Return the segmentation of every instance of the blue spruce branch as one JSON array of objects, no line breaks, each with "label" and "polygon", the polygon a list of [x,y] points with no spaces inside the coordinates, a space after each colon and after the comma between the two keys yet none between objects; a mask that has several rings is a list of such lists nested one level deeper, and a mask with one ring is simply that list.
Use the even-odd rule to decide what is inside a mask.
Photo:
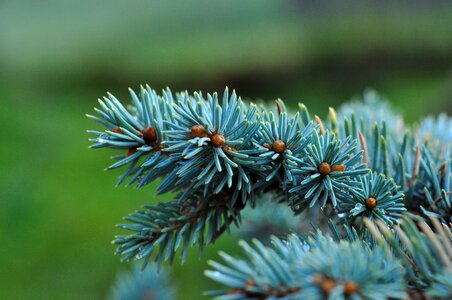
[{"label": "blue spruce branch", "polygon": [[[130,233],[116,237],[117,252],[126,260],[143,258],[146,264],[152,258],[160,265],[165,261],[172,262],[180,248],[183,261],[189,246],[198,245],[200,249],[213,242],[233,225],[239,226],[244,207],[265,207],[263,199],[269,196],[313,224],[315,229],[328,223],[337,243],[317,232],[306,239],[293,235],[286,240],[274,239],[275,247],[269,248],[256,241],[251,245],[242,243],[249,260],[239,260],[223,254],[228,266],[212,263],[215,270],[207,273],[210,277],[229,286],[230,290],[214,293],[219,299],[284,298],[374,299],[403,297],[414,292],[435,297],[445,297],[450,289],[450,225],[452,221],[452,164],[450,124],[452,119],[442,114],[438,119],[430,117],[413,126],[404,123],[402,118],[374,91],[366,91],[361,102],[355,100],[337,109],[329,108],[327,119],[311,115],[305,105],[300,104],[297,112],[291,112],[279,98],[274,107],[244,103],[236,94],[226,89],[222,95],[181,92],[173,94],[168,88],[159,95],[147,85],[137,93],[130,91],[132,105],[126,106],[110,94],[100,101],[95,116],[87,115],[105,127],[104,131],[92,131],[91,148],[110,148],[120,151],[110,169],[120,168],[124,171],[117,182],[142,187],[159,179],[158,193],[174,192],[177,196],[173,201],[146,206],[127,217],[128,223],[119,226]],[[425,222],[414,223],[408,219],[424,218]],[[357,259],[355,266],[343,263]],[[286,212],[281,218],[294,218]],[[346,224],[340,228],[334,224]]]}]

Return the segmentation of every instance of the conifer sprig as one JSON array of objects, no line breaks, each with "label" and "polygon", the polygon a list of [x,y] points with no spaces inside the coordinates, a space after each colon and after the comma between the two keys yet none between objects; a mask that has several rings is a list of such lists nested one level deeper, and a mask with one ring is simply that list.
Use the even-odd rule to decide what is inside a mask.
[{"label": "conifer sprig", "polygon": [[265,120],[261,125],[260,130],[256,132],[255,144],[260,150],[259,158],[263,158],[258,162],[268,168],[265,179],[268,182],[281,182],[283,186],[284,191],[290,183],[294,181],[290,168],[290,156],[299,156],[310,142],[316,127],[311,121],[305,125],[300,122],[298,113],[291,117],[285,112],[281,112],[275,115],[273,112],[267,113],[264,112]]},{"label": "conifer sprig", "polygon": [[229,287],[227,290],[210,292],[207,294],[217,296],[215,299],[362,299],[403,299],[406,294],[403,278],[404,271],[395,258],[388,254],[382,247],[376,246],[372,250],[359,241],[351,242],[346,241],[334,242],[319,233],[308,239],[301,239],[295,235],[289,236],[286,242],[273,237],[273,247],[266,247],[254,239],[253,246],[241,241],[242,246],[248,259],[240,260],[223,253],[221,255],[227,265],[209,262],[214,269],[205,273],[208,277]]},{"label": "conifer sprig", "polygon": [[[421,291],[427,288],[434,288],[440,290],[442,285],[450,284],[450,280],[446,281],[442,280],[444,275],[452,272],[452,233],[450,224],[441,223],[435,218],[430,219],[432,226],[429,226],[425,221],[419,220],[416,222],[409,218],[405,218],[399,226],[395,226],[394,230],[390,230],[384,223],[378,221],[374,223],[367,221],[365,222],[379,245],[387,247],[388,252],[394,253],[406,270],[408,282],[413,285],[414,289]],[[451,294],[452,296],[452,290],[449,290]]]},{"label": "conifer sprig", "polygon": [[404,206],[403,199],[404,195],[398,188],[394,181],[385,177],[383,174],[370,173],[364,176],[358,177],[359,185],[354,188],[349,190],[349,197],[345,197],[341,203],[338,211],[346,213],[348,218],[353,220],[358,217],[365,217],[374,220],[380,220],[390,225],[398,223],[398,221],[406,210]]},{"label": "conifer sprig", "polygon": [[241,221],[239,213],[241,208],[229,208],[228,202],[230,198],[224,194],[212,194],[205,197],[200,193],[193,195],[188,199],[159,203],[155,205],[148,205],[125,218],[129,223],[117,225],[119,227],[133,232],[128,235],[117,236],[113,243],[118,245],[117,253],[122,255],[122,260],[139,259],[145,259],[146,265],[153,254],[156,262],[160,265],[164,261],[172,262],[178,249],[182,247],[181,256],[184,263],[188,247],[197,244],[202,254],[204,246],[214,242],[221,234],[227,230],[232,223]]},{"label": "conifer sprig", "polygon": [[203,99],[201,94],[195,93],[193,98],[187,94],[180,95],[173,107],[176,113],[173,121],[169,120],[167,123],[171,129],[164,131],[171,139],[164,142],[165,152],[179,159],[179,163],[175,167],[174,176],[168,176],[161,186],[160,191],[164,192],[182,186],[192,185],[196,188],[211,184],[210,188],[218,192],[225,187],[232,188],[234,179],[238,179],[234,186],[239,190],[245,189],[247,193],[251,193],[252,187],[250,170],[259,169],[250,155],[256,152],[251,142],[260,126],[260,118],[257,113],[257,107],[253,105],[247,107],[234,92],[230,96],[227,88],[224,93],[222,102],[220,106],[217,93],[207,96],[207,100]]},{"label": "conifer sprig", "polygon": [[356,151],[357,142],[348,138],[344,140],[340,140],[334,135],[327,130],[324,136],[315,131],[312,136],[312,143],[306,146],[301,156],[291,156],[291,172],[295,178],[294,185],[289,191],[291,194],[291,202],[292,206],[295,211],[300,211],[307,206],[312,207],[317,204],[324,208],[330,202],[334,208],[345,198],[348,191],[354,184],[353,179],[370,172],[361,161],[361,152]]},{"label": "conifer sprig", "polygon": [[171,171],[175,164],[176,160],[163,153],[163,144],[168,138],[164,131],[169,128],[165,121],[173,119],[174,113],[172,106],[173,100],[170,90],[164,90],[163,96],[159,96],[149,86],[142,87],[138,96],[130,88],[130,92],[134,106],[127,108],[111,94],[99,101],[101,109],[95,109],[98,116],[86,115],[108,128],[105,132],[93,131],[88,131],[98,137],[89,140],[93,142],[91,148],[101,148],[106,147],[120,150],[122,154],[114,157],[117,161],[106,169],[112,170],[121,167],[128,166],[118,181],[119,185],[129,177],[128,185],[137,183],[139,187],[167,174]]},{"label": "conifer sprig", "polygon": [[143,300],[147,299],[158,300],[171,300],[176,299],[176,294],[174,286],[171,284],[168,272],[164,269],[157,273],[156,267],[149,267],[145,269],[140,268],[138,265],[134,265],[131,271],[120,273],[117,278],[109,296],[108,299],[113,300]]},{"label": "conifer sprig", "polygon": [[[119,225],[130,233],[116,237],[117,252],[126,260],[144,258],[146,263],[153,257],[156,262],[173,261],[179,248],[184,260],[188,247],[196,244],[201,248],[213,242],[233,224],[239,225],[242,211],[247,205],[260,207],[263,196],[274,195],[275,201],[286,205],[309,221],[329,222],[333,235],[341,241],[334,242],[316,232],[306,239],[293,235],[286,240],[272,239],[275,245],[272,249],[255,240],[252,245],[241,243],[249,258],[241,261],[224,254],[226,265],[211,263],[215,270],[207,272],[208,276],[229,286],[228,290],[212,293],[222,299],[297,299],[301,297],[313,299],[375,299],[404,297],[405,292],[447,298],[450,294],[451,283],[452,162],[450,130],[451,118],[446,116],[423,119],[418,127],[404,124],[402,118],[373,91],[364,93],[364,103],[353,102],[335,110],[330,107],[328,119],[310,115],[306,106],[300,103],[298,113],[292,114],[280,99],[276,101],[276,108],[244,103],[234,92],[225,91],[223,96],[181,93],[173,95],[168,88],[160,95],[146,85],[137,95],[131,90],[132,105],[126,107],[111,94],[99,101],[100,108],[95,109],[97,116],[87,115],[105,127],[106,131],[93,131],[92,148],[113,148],[121,153],[108,169],[125,168],[118,182],[143,186],[161,178],[158,193],[176,192],[176,200],[147,206],[127,217],[128,224]],[[337,221],[346,223],[342,230],[334,225]],[[424,218],[426,222],[413,223],[410,219]],[[281,218],[293,217],[285,212]],[[401,226],[395,226],[404,218]]]},{"label": "conifer sprig", "polygon": [[247,260],[236,259],[221,251],[220,255],[225,262],[225,265],[210,260],[209,263],[214,270],[209,270],[205,271],[205,275],[214,280],[229,287],[229,290],[211,291],[206,293],[207,295],[214,296],[219,299],[300,299],[300,287],[296,279],[296,275],[293,271],[290,264],[306,251],[303,243],[297,236],[291,236],[286,245],[283,241],[274,238],[273,241],[275,248],[265,247],[262,243],[255,239],[251,245],[243,241],[239,243],[247,256]]}]

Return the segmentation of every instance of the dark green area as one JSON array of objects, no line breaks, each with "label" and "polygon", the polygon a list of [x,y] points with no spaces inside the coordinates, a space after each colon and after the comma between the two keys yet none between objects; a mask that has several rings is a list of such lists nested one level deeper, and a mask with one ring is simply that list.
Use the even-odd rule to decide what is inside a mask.
[{"label": "dark green area", "polygon": [[[371,86],[390,99],[409,121],[415,121],[422,115],[444,111],[451,113],[452,83],[452,6],[445,1],[435,1],[429,4],[381,1],[346,1],[344,5],[305,1],[200,1],[195,4],[185,1],[152,1],[152,5],[139,1],[48,1],[4,1],[0,5],[0,236],[3,240],[0,249],[0,299],[101,299],[105,297],[118,271],[126,266],[113,255],[112,236],[122,232],[113,226],[125,215],[144,204],[171,199],[171,195],[155,197],[155,184],[139,190],[113,186],[120,171],[104,172],[112,152],[88,150],[86,129],[100,128],[84,117],[97,104],[96,99],[109,91],[127,100],[127,86],[138,88],[138,83],[148,83],[159,89],[168,85],[175,91],[181,89],[213,91],[228,85],[245,98],[272,100],[279,96],[293,107],[301,100],[314,112],[324,116],[329,106],[336,106]],[[207,259],[214,258],[220,248],[232,253],[237,247],[233,238],[225,237],[207,249],[204,258],[197,259],[197,249],[193,249],[185,267],[177,263],[172,270],[181,299],[199,299],[202,291],[216,287],[202,275]]]}]

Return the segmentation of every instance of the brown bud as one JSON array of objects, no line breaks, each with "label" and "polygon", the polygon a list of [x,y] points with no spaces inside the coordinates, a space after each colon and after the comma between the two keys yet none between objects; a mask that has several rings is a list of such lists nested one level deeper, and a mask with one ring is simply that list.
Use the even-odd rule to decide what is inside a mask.
[{"label": "brown bud", "polygon": [[127,153],[126,156],[128,156],[132,155],[138,151],[136,148],[130,147],[132,148],[129,148]]},{"label": "brown bud", "polygon": [[216,133],[211,136],[211,140],[212,146],[217,147],[221,147],[226,141],[224,136],[220,134]]},{"label": "brown bud", "polygon": [[283,153],[286,149],[286,144],[281,140],[275,140],[273,144],[273,150],[278,153]]},{"label": "brown bud", "polygon": [[325,278],[322,282],[320,286],[323,292],[327,294],[329,294],[336,286],[336,282],[332,279]]},{"label": "brown bud", "polygon": [[372,209],[376,207],[377,205],[377,200],[373,197],[368,197],[370,198],[366,199],[365,204],[367,208]]},{"label": "brown bud", "polygon": [[343,172],[346,168],[346,166],[341,164],[342,165],[336,165],[332,166],[331,171],[332,172]]},{"label": "brown bud", "polygon": [[228,151],[237,152],[237,149],[235,147],[227,146],[223,146],[222,149],[224,151]]},{"label": "brown bud", "polygon": [[272,150],[272,148],[268,143],[263,143],[265,144],[261,145],[269,150]]},{"label": "brown bud", "polygon": [[111,129],[109,130],[115,133],[121,134],[122,132],[121,128],[117,127]]},{"label": "brown bud", "polygon": [[356,283],[352,281],[346,281],[344,284],[344,294],[348,296],[353,294],[357,292],[359,289],[359,285]]},{"label": "brown bud", "polygon": [[318,169],[320,174],[322,174],[324,176],[328,175],[331,171],[331,167],[329,163],[324,162],[320,164],[319,163]]},{"label": "brown bud", "polygon": [[154,143],[157,141],[157,137],[155,129],[152,127],[148,127],[146,128],[145,128],[141,131],[143,139],[144,139],[145,143],[149,145],[150,144]]},{"label": "brown bud", "polygon": [[245,282],[245,286],[254,287],[258,286],[257,285],[253,280],[249,279],[248,278]]},{"label": "brown bud", "polygon": [[207,137],[208,135],[208,134],[205,129],[204,126],[200,125],[193,125],[190,130],[191,136],[195,138],[195,137],[199,137],[199,138],[203,137]]},{"label": "brown bud", "polygon": [[312,282],[319,285],[320,284],[323,282],[324,277],[320,274],[315,274],[312,278]]},{"label": "brown bud", "polygon": [[226,293],[227,295],[231,295],[240,294],[242,293],[242,289],[236,288],[233,288],[229,289]]}]

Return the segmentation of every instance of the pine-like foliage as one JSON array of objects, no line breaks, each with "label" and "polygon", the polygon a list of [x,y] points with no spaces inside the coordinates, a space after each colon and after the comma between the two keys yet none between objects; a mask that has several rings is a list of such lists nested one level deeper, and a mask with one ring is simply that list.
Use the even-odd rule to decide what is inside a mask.
[{"label": "pine-like foliage", "polygon": [[356,189],[349,189],[350,196],[345,198],[340,207],[340,211],[346,213],[347,217],[353,219],[357,217],[364,217],[372,219],[382,220],[386,223],[391,225],[397,223],[402,214],[405,210],[403,202],[404,193],[399,190],[393,179],[387,179],[385,175],[381,174],[371,173],[360,177],[359,180],[359,184]]},{"label": "pine-like foliage", "polygon": [[198,244],[202,253],[203,246],[213,242],[234,222],[238,222],[239,215],[237,211],[228,208],[226,196],[222,193],[205,196],[201,194],[196,194],[184,201],[177,200],[155,205],[149,205],[124,218],[131,223],[118,225],[119,227],[134,232],[126,236],[117,236],[113,243],[119,245],[116,252],[122,255],[124,260],[145,258],[146,264],[154,252],[155,258],[159,265],[164,261],[168,260],[173,261],[177,250],[181,248],[182,261],[184,263],[188,247],[194,244]]},{"label": "pine-like foliage", "polygon": [[253,207],[247,206],[242,212],[242,221],[239,227],[233,230],[233,235],[248,241],[253,239],[257,239],[265,244],[269,244],[271,236],[276,236],[282,238],[284,238],[288,233],[299,232],[304,228],[310,227],[310,219],[314,218],[318,218],[313,211],[309,212],[307,211],[297,215],[295,215],[291,208],[283,203],[279,203],[272,192],[268,192],[259,197],[257,205]]},{"label": "pine-like foliage", "polygon": [[372,250],[366,245],[359,241],[350,242],[346,241],[335,242],[319,234],[305,240],[296,236],[289,236],[288,241],[282,241],[276,238],[273,239],[274,248],[265,247],[255,239],[252,246],[242,241],[241,245],[247,256],[247,260],[238,260],[224,253],[220,253],[227,265],[214,262],[209,262],[215,270],[206,271],[207,276],[230,287],[229,290],[207,293],[211,295],[221,295],[216,299],[321,299],[325,298],[334,299],[342,299],[346,298],[357,299],[382,299],[389,298],[402,299],[405,295],[405,288],[403,279],[404,271],[400,264],[380,246],[375,246]]},{"label": "pine-like foliage", "polygon": [[[212,243],[234,224],[240,227],[243,210],[253,208],[274,225],[281,224],[298,233],[273,239],[274,247],[270,248],[257,241],[242,244],[248,259],[241,260],[222,253],[225,264],[212,263],[213,269],[206,274],[230,288],[210,294],[224,299],[381,299],[411,296],[448,298],[451,294],[451,255],[452,189],[451,118],[443,115],[437,118],[429,117],[414,125],[405,124],[401,116],[373,91],[366,91],[361,99],[355,99],[337,110],[330,108],[326,119],[311,115],[305,105],[299,104],[298,111],[292,112],[278,99],[275,107],[245,103],[236,94],[226,89],[222,95],[184,92],[173,94],[168,88],[160,95],[146,85],[137,94],[131,90],[131,105],[124,105],[111,94],[100,101],[95,116],[87,115],[107,128],[103,131],[88,131],[96,136],[91,139],[93,148],[112,147],[120,152],[109,169],[123,168],[118,182],[141,187],[159,179],[158,193],[174,192],[175,200],[146,206],[126,217],[126,223],[118,226],[129,233],[115,237],[114,244],[124,260],[143,259],[146,265],[151,258],[159,265],[165,261],[172,262],[179,250],[184,261],[188,247],[198,245],[201,252],[204,246]],[[293,210],[273,214],[267,199]],[[316,233],[307,237],[300,235],[307,230],[305,223],[311,223]],[[291,226],[287,218],[302,218],[302,226]],[[328,223],[336,242],[318,230],[325,230]],[[248,235],[258,236],[263,227],[252,226],[256,231],[248,230]]]},{"label": "pine-like foliage", "polygon": [[108,299],[113,300],[171,300],[176,299],[175,294],[175,290],[170,281],[169,275],[166,271],[156,272],[156,268],[150,267],[143,269],[136,264],[131,271],[119,274],[112,288]]},{"label": "pine-like foliage", "polygon": [[428,288],[428,293],[437,296],[444,295],[445,298],[452,298],[452,272],[452,231],[450,225],[442,224],[435,218],[431,219],[432,226],[427,225],[424,221],[418,221],[416,225],[411,219],[406,218],[399,226],[395,226],[393,231],[389,230],[383,223],[377,221],[376,225],[367,220],[367,225],[371,230],[378,244],[384,246],[400,258],[402,264],[407,271],[407,279],[409,284],[419,289]]},{"label": "pine-like foliage", "polygon": [[295,175],[294,186],[290,190],[293,209],[299,212],[309,205],[310,208],[317,204],[324,208],[330,201],[334,208],[342,201],[346,199],[348,191],[353,187],[353,181],[363,175],[369,172],[361,161],[361,152],[356,152],[357,142],[348,138],[341,140],[337,139],[330,131],[326,131],[321,137],[318,132],[313,133],[312,142],[306,146],[303,155],[292,157],[293,166],[291,168],[291,172]]}]

